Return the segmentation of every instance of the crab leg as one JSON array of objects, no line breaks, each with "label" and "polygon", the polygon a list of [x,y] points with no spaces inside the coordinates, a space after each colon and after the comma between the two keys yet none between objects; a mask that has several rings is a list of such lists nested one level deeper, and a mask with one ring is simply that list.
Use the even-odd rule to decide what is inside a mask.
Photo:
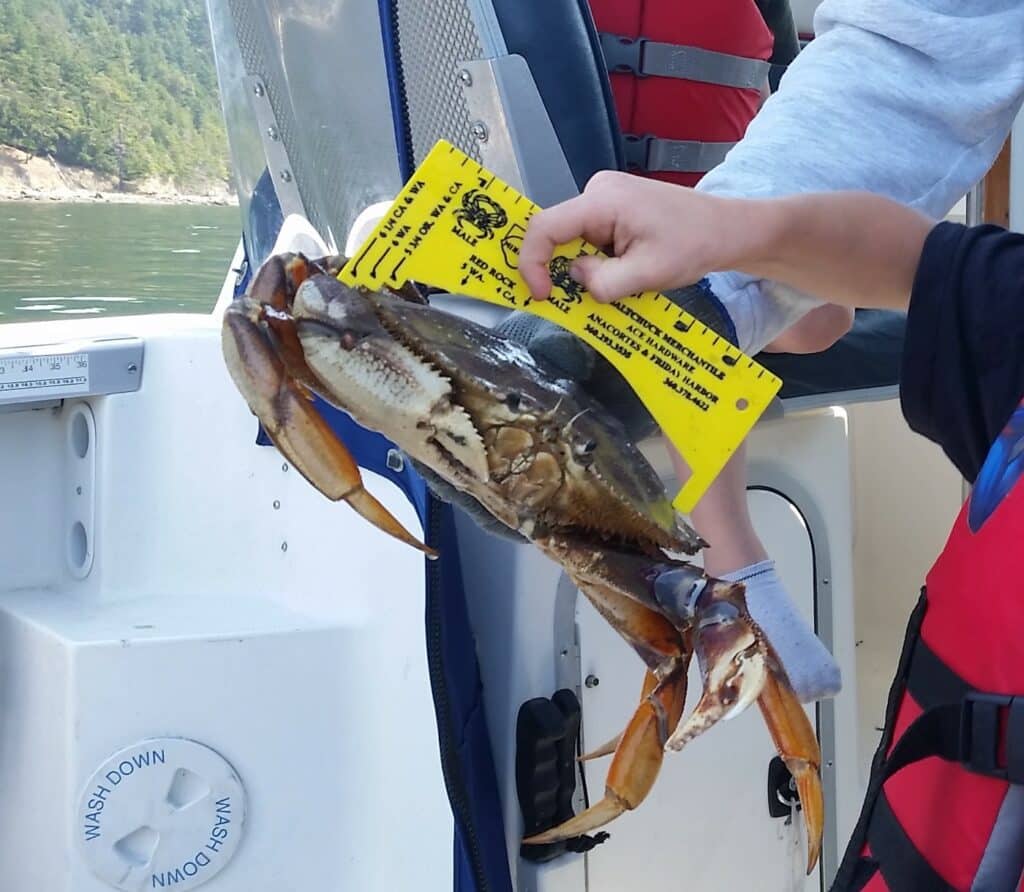
[{"label": "crab leg", "polygon": [[820,773],[821,753],[814,731],[804,709],[783,675],[770,671],[758,702],[764,719],[775,745],[795,781],[806,824],[808,843],[807,875],[813,871],[820,853],[824,821],[824,804]]},{"label": "crab leg", "polygon": [[624,734],[620,733],[603,744],[590,751],[578,757],[577,761],[582,762],[591,761],[614,753],[622,739]]},{"label": "crab leg", "polygon": [[[626,811],[636,808],[650,792],[663,763],[665,740],[678,722],[684,706],[690,651],[681,635],[657,609],[642,602],[647,599],[630,597],[619,584],[623,580],[610,578],[605,571],[605,554],[593,553],[594,564],[589,568],[578,567],[572,578],[598,611],[633,648],[649,668],[644,684],[645,695],[617,743],[606,781],[604,799],[560,825],[524,840],[528,844],[543,844],[571,838],[591,831],[608,823]],[[556,554],[572,543],[550,539],[537,541],[541,548],[551,554]]]},{"label": "crab leg", "polygon": [[602,800],[557,827],[525,839],[525,844],[543,844],[567,839],[587,833],[610,822],[628,810],[636,809],[646,797],[656,781],[663,759],[665,741],[669,732],[682,713],[686,694],[689,654],[672,660],[672,667],[636,710],[620,739],[606,779],[605,795]]},{"label": "crab leg", "polygon": [[271,347],[260,325],[262,309],[244,298],[227,309],[224,321],[222,347],[228,369],[236,385],[278,449],[316,489],[333,501],[343,500],[368,521],[386,533],[434,557],[436,553],[418,540],[375,498],[364,487],[358,465],[315,408],[309,391],[289,374],[283,362]]},{"label": "crab leg", "polygon": [[[590,761],[614,753],[623,737],[621,733],[594,749],[578,757],[577,761],[581,762]],[[644,677],[641,695],[641,700],[645,700],[655,689],[658,684],[658,678],[648,669]]]}]

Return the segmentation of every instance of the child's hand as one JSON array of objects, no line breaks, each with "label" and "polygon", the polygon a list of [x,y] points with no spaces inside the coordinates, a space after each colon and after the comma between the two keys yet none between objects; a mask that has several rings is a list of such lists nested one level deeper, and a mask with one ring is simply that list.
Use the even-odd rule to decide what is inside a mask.
[{"label": "child's hand", "polygon": [[644,290],[665,290],[699,281],[707,272],[728,267],[729,247],[742,236],[735,224],[742,203],[698,193],[691,189],[618,172],[605,171],[593,176],[582,195],[536,214],[529,224],[519,255],[521,273],[535,299],[545,299],[550,295],[551,281],[547,268],[556,247],[580,237],[614,256],[581,258],[573,263],[572,275],[600,302],[608,302]]}]

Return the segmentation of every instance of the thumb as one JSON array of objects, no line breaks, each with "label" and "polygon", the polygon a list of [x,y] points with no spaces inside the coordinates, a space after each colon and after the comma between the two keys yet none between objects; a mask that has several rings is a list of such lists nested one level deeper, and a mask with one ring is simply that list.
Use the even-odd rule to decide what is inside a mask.
[{"label": "thumb", "polygon": [[635,257],[611,257],[600,255],[587,255],[576,259],[571,268],[571,274],[574,279],[584,286],[591,295],[600,302],[607,303],[646,289],[648,277],[641,271],[642,267]]}]

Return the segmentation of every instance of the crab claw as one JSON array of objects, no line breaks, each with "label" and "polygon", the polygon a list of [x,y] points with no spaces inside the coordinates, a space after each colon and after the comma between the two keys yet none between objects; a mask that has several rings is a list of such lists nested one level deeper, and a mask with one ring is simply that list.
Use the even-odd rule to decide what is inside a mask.
[{"label": "crab claw", "polygon": [[358,465],[315,408],[308,390],[289,373],[280,355],[275,352],[260,325],[262,307],[244,297],[226,310],[222,332],[222,347],[226,364],[235,384],[277,448],[308,481],[329,499],[345,501],[368,521],[383,531],[434,558],[436,553],[416,538],[364,487]]},{"label": "crab claw", "polygon": [[774,650],[747,610],[743,585],[708,578],[703,586],[690,591],[694,623],[694,646],[703,671],[704,693],[691,715],[678,726],[666,743],[666,748],[677,751],[721,720],[733,718],[757,701],[776,748],[794,777],[807,825],[808,843],[808,875],[813,870],[820,853],[824,812],[820,775],[820,750],[812,725],[794,692]]},{"label": "crab claw", "polygon": [[693,605],[694,646],[704,679],[703,696],[689,717],[673,732],[665,747],[677,751],[721,720],[736,717],[758,698],[766,682],[768,653],[763,634],[750,617],[745,605],[742,585],[705,578]]}]

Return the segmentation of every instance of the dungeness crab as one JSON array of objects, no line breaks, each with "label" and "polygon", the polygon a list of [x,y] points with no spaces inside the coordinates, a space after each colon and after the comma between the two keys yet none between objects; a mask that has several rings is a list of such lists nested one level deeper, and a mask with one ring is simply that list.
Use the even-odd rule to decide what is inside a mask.
[{"label": "dungeness crab", "polygon": [[[474,323],[429,306],[411,286],[400,293],[351,289],[336,280],[345,258],[279,254],[261,266],[248,294],[225,311],[223,353],[234,382],[280,451],[325,497],[344,501],[382,530],[431,554],[363,488],[358,467],[312,405],[312,392],[349,414],[358,423],[385,436],[414,461],[475,500],[493,517],[523,536],[559,564],[647,666],[641,701],[618,740],[601,749],[613,753],[603,799],[559,826],[524,841],[547,844],[586,833],[639,806],[653,786],[666,749],[677,750],[721,719],[757,701],[774,743],[795,779],[808,829],[808,874],[818,860],[823,820],[819,749],[814,732],[769,641],[747,611],[743,585],[713,579],[667,552],[693,554],[705,543],[676,516],[660,479],[617,422],[579,390],[537,363],[525,349]],[[703,670],[704,694],[690,715],[682,720],[689,662],[696,652]],[[682,568],[686,582],[667,596],[653,585],[659,572]]]}]

